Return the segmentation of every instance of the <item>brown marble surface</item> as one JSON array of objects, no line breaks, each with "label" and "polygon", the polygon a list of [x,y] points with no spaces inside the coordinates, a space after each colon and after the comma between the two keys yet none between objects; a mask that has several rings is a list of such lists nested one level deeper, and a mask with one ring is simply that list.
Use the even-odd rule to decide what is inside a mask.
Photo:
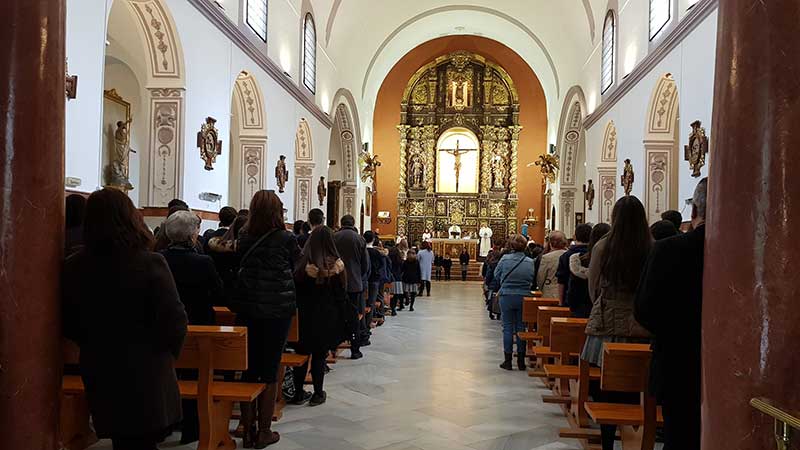
[{"label": "brown marble surface", "polygon": [[0,449],[53,450],[58,448],[57,435],[60,376],[60,318],[59,276],[63,251],[64,201],[65,0],[5,0],[0,3],[0,133],[0,284]]},{"label": "brown marble surface", "polygon": [[772,421],[749,406],[751,397],[767,397],[795,407],[800,404],[800,359],[800,305],[797,300],[800,283],[800,242],[796,235],[800,220],[800,41],[797,37],[797,19],[800,15],[800,4],[795,0],[720,0],[710,180],[703,315],[703,450],[749,450],[775,448]]}]

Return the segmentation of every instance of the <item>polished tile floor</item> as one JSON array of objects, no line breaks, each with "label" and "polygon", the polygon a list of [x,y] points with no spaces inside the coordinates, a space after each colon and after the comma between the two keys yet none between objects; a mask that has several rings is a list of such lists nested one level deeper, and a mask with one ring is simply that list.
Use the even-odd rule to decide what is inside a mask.
[{"label": "polished tile floor", "polygon": [[[270,448],[277,450],[307,449],[312,450],[564,450],[579,448],[577,441],[559,440],[557,430],[568,425],[558,406],[542,404],[541,395],[546,392],[540,382],[519,371],[507,372],[498,368],[502,356],[500,323],[489,320],[485,312],[479,282],[435,283],[432,296],[418,299],[415,312],[402,311],[374,333],[371,346],[364,348],[365,358],[357,361],[340,360],[326,379],[327,404],[317,407],[288,407],[282,420],[273,427],[282,434],[282,441]],[[188,450],[196,446],[179,446],[175,435],[160,447]],[[109,441],[100,441],[92,450],[111,450]]]}]

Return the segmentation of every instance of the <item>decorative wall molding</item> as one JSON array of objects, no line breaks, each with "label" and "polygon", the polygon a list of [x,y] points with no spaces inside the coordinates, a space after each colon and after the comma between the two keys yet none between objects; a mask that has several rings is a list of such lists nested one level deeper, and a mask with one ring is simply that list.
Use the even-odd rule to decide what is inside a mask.
[{"label": "decorative wall molding", "polygon": [[129,0],[128,4],[137,18],[142,31],[142,36],[149,59],[150,64],[148,76],[156,80],[172,79],[178,81],[182,80],[181,53],[175,34],[175,28],[169,16],[160,1],[154,0]]},{"label": "decorative wall molding", "polygon": [[673,183],[673,178],[671,174],[676,168],[676,163],[671,146],[664,143],[646,147],[647,168],[646,179],[645,206],[649,223],[654,223],[661,220],[661,214],[665,211],[675,207],[672,200],[676,193],[677,186]]},{"label": "decorative wall molding", "polygon": [[561,184],[565,186],[574,186],[576,182],[577,160],[582,134],[582,118],[583,114],[580,103],[576,100],[570,108],[564,133],[560,140],[563,148],[561,150],[562,159],[561,168]]},{"label": "decorative wall molding", "polygon": [[560,210],[562,214],[561,223],[561,227],[563,232],[570,236],[574,233],[575,225],[575,202],[577,189],[573,188],[562,188],[560,192]]},{"label": "decorative wall molding", "polygon": [[601,162],[616,163],[617,161],[617,131],[613,120],[606,125],[601,156]]},{"label": "decorative wall molding", "polygon": [[266,135],[266,125],[264,115],[263,96],[256,80],[252,75],[246,72],[242,72],[236,77],[234,94],[237,98],[237,105],[239,109],[239,120],[240,134],[244,135],[249,134]]},{"label": "decorative wall molding", "polygon": [[313,145],[312,144],[310,127],[305,119],[301,119],[296,133],[295,152],[295,157],[296,161],[313,161],[314,159]]},{"label": "decorative wall molding", "polygon": [[584,121],[584,125],[587,130],[595,125],[607,112],[648,74],[674,49],[714,11],[718,8],[719,0],[700,0],[686,15],[670,33],[665,37],[660,45],[654,49],[636,66],[632,72],[607,94],[602,102],[592,114],[588,115]]},{"label": "decorative wall molding", "polygon": [[314,163],[306,163],[296,162],[295,167],[295,220],[307,220],[309,210],[314,207],[313,203],[312,192],[316,192],[313,188],[313,175]]},{"label": "decorative wall molding", "polygon": [[240,205],[244,207],[249,204],[254,194],[266,186],[265,180],[266,176],[264,160],[267,152],[266,149],[267,142],[266,138],[261,138],[251,139],[241,138],[240,145],[241,165],[239,169],[240,177],[240,194],[241,192]]},{"label": "decorative wall molding", "polygon": [[326,127],[330,129],[333,123],[330,117],[317,106],[312,99],[298,87],[291,78],[284,75],[283,70],[263,53],[256,46],[215,4],[208,0],[186,0],[193,6],[247,55],[300,104],[302,105]]},{"label": "decorative wall molding", "polygon": [[673,140],[678,116],[678,90],[674,79],[671,74],[665,74],[659,79],[651,97],[648,112],[647,127],[645,135],[647,139],[665,139]]},{"label": "decorative wall molding", "polygon": [[598,176],[600,192],[600,196],[598,204],[599,213],[598,218],[598,223],[602,222],[611,224],[611,215],[617,196],[617,167],[600,167],[598,170]]},{"label": "decorative wall molding", "polygon": [[150,109],[149,114],[150,120],[149,157],[150,179],[147,198],[149,206],[166,206],[171,199],[182,197],[183,149],[184,111],[184,89],[160,88],[149,89],[150,97]]},{"label": "decorative wall molding", "polygon": [[355,137],[349,112],[345,104],[339,104],[336,109],[336,119],[340,134],[341,147],[344,160],[343,173],[344,181],[354,183],[356,182],[357,171],[356,162]]}]

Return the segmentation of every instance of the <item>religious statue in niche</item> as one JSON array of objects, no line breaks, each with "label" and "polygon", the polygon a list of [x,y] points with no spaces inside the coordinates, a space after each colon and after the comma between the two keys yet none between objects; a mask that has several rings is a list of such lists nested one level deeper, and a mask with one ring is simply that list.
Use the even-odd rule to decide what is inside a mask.
[{"label": "religious statue in niche", "polygon": [[505,190],[505,172],[504,161],[502,157],[496,154],[492,161],[491,167],[492,183],[492,190]]},{"label": "religious statue in niche", "polygon": [[133,185],[129,182],[129,163],[130,153],[137,153],[130,146],[130,125],[133,120],[129,118],[125,121],[117,121],[114,136],[114,150],[111,161],[108,168],[108,185],[114,187],[128,191],[134,189]]},{"label": "religious statue in niche", "polygon": [[321,176],[317,188],[317,193],[319,202],[319,206],[322,207],[326,196],[327,196],[327,187],[324,176]]},{"label": "religious statue in niche", "polygon": [[218,139],[218,131],[215,126],[216,120],[212,117],[207,117],[205,123],[201,126],[201,130],[197,135],[197,146],[200,150],[200,155],[205,163],[204,169],[209,171],[214,169],[213,164],[216,160],[217,156],[222,154],[222,141]]},{"label": "religious statue in niche", "polygon": [[424,188],[425,183],[425,171],[424,164],[420,161],[419,157],[414,157],[411,162],[411,168],[410,172],[411,178],[410,182],[411,188],[416,189]]},{"label": "religious statue in niche", "polygon": [[584,188],[584,196],[586,201],[588,205],[588,210],[592,211],[595,198],[595,190],[592,179],[589,179],[586,186]]},{"label": "religious statue in niche", "polygon": [[277,183],[279,189],[279,193],[284,193],[285,187],[287,182],[289,178],[289,174],[288,170],[286,166],[286,155],[280,155],[279,160],[275,168],[275,175]]},{"label": "religious statue in niche", "polygon": [[539,167],[544,180],[549,183],[555,183],[556,179],[556,174],[560,167],[559,159],[557,155],[551,154],[542,154],[534,164]]},{"label": "religious statue in niche", "polygon": [[381,163],[378,159],[378,155],[371,155],[367,149],[361,153],[359,160],[360,159],[362,169],[361,173],[361,177],[362,181],[366,183],[369,179],[374,181],[377,172],[377,168],[381,166]]},{"label": "religious statue in niche", "polygon": [[630,159],[626,159],[624,162],[623,174],[621,176],[621,184],[624,189],[625,195],[631,195],[632,187],[634,183],[635,177],[634,171]]},{"label": "religious statue in niche", "polygon": [[691,124],[692,132],[689,137],[689,145],[685,145],[685,160],[689,162],[693,177],[700,177],[702,168],[706,163],[706,156],[709,146],[708,139],[706,135],[706,131],[701,125],[701,121],[697,120]]}]

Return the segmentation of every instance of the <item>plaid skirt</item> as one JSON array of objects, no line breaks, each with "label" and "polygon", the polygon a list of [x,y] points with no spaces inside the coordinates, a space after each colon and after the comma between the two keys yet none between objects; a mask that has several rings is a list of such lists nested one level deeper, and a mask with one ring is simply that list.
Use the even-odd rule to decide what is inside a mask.
[{"label": "plaid skirt", "polygon": [[402,295],[404,292],[403,284],[402,281],[396,281],[391,284],[391,286],[390,293],[394,295]]},{"label": "plaid skirt", "polygon": [[415,293],[417,292],[419,288],[419,284],[415,283],[403,283],[404,293]]}]

